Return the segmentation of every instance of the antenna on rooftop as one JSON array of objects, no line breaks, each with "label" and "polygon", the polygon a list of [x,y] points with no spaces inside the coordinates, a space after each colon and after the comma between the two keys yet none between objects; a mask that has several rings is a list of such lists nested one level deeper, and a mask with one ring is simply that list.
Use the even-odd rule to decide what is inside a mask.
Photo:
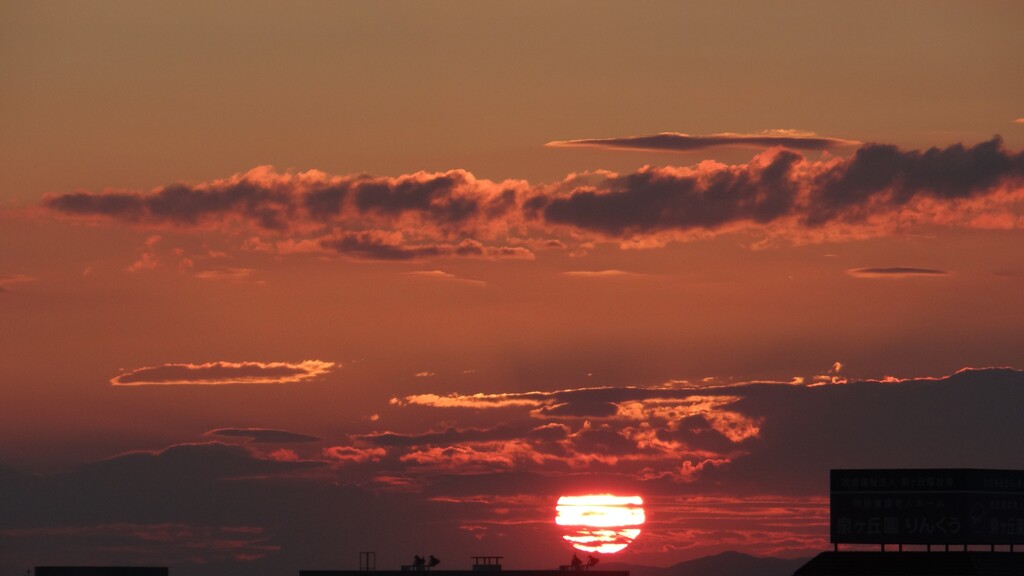
[{"label": "antenna on rooftop", "polygon": [[376,567],[375,556],[375,552],[371,551],[361,551],[359,554],[359,571],[375,571]]}]

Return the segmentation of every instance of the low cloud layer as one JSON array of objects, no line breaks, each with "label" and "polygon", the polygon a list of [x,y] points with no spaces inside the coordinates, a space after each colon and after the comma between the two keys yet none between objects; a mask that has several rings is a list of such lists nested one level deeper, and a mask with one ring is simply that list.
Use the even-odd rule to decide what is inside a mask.
[{"label": "low cloud layer", "polygon": [[286,443],[304,443],[321,441],[318,437],[281,430],[257,428],[221,428],[207,431],[206,435],[214,436],[231,437],[246,439],[254,443],[271,443],[275,444]]},{"label": "low cloud layer", "polygon": [[762,148],[783,147],[798,150],[823,150],[831,148],[857,146],[861,142],[835,138],[821,137],[814,134],[791,130],[777,130],[754,134],[727,133],[699,136],[669,132],[654,135],[595,139],[579,139],[549,142],[544,146],[553,147],[585,147],[621,150],[670,151],[684,152],[702,150],[714,147],[735,146],[758,147]]},{"label": "low cloud layer", "polygon": [[[28,562],[58,538],[64,548],[101,557],[104,545],[122,543],[123,561],[161,560],[188,573],[218,574],[214,563],[230,558],[229,543],[266,573],[294,570],[298,566],[336,565],[338,558],[354,558],[370,544],[401,556],[441,541],[460,551],[482,547],[555,565],[566,551],[552,517],[557,496],[595,489],[643,494],[650,518],[630,554],[655,559],[686,557],[736,549],[758,554],[810,555],[827,545],[828,469],[846,467],[1024,467],[1024,438],[1019,433],[1019,406],[1024,400],[1024,372],[1007,369],[964,370],[948,377],[850,382],[837,376],[844,368],[837,363],[825,375],[787,381],[722,385],[676,382],[640,387],[624,386],[521,392],[461,394],[410,394],[398,397],[364,431],[313,442],[295,442],[286,449],[251,441],[243,446],[214,442],[175,445],[162,450],[127,453],[59,474],[40,476],[0,467],[0,493],[5,494],[0,522],[0,557]],[[294,433],[270,429],[221,428],[210,432],[223,436],[280,440]],[[180,544],[199,538],[222,544],[185,551]]]},{"label": "low cloud layer", "polygon": [[133,562],[145,564],[169,564],[168,559],[190,557],[208,563],[233,562],[255,562],[280,551],[281,546],[268,543],[269,536],[261,527],[243,526],[199,525],[167,522],[147,524],[142,523],[115,522],[106,524],[70,525],[0,530],[0,535],[14,546],[31,546],[41,541],[49,542],[46,559],[50,564],[73,565],[102,565],[110,563],[103,554],[103,548],[117,550]]},{"label": "low cloud layer", "polygon": [[596,241],[615,242],[626,248],[653,247],[725,233],[747,232],[762,241],[814,242],[856,239],[920,227],[944,226],[992,229],[1024,228],[1024,153],[1007,151],[999,137],[971,146],[905,150],[885,144],[863,144],[851,156],[811,160],[788,148],[830,145],[832,139],[780,135],[755,137],[786,146],[758,154],[749,163],[728,165],[708,161],[689,167],[644,167],[628,174],[601,172],[573,174],[558,183],[532,185],[519,179],[499,182],[479,179],[464,170],[385,177],[327,175],[321,172],[279,173],[265,166],[225,179],[193,185],[177,184],[146,192],[83,192],[46,196],[41,204],[54,214],[81,219],[119,221],[145,227],[233,230],[246,237],[244,248],[277,253],[314,252],[358,259],[397,261],[449,258],[532,258],[534,248],[562,247],[575,251]]},{"label": "low cloud layer", "polygon": [[188,385],[268,384],[291,384],[311,380],[326,374],[336,367],[335,363],[316,360],[308,360],[298,363],[272,362],[226,362],[222,361],[199,364],[165,364],[153,367],[143,367],[124,372],[110,380],[113,386]]},{"label": "low cloud layer", "polygon": [[[1018,466],[1015,448],[995,444],[980,452],[976,447],[1010,431],[1015,418],[1012,398],[1024,398],[1024,372],[1002,369],[966,370],[946,378],[902,379],[851,382],[838,374],[842,367],[838,362],[826,374],[780,383],[750,383],[729,385],[673,383],[651,387],[610,387],[508,393],[448,394],[415,394],[393,399],[391,405],[409,414],[401,418],[422,418],[464,424],[422,433],[377,432],[353,437],[351,446],[387,450],[384,461],[415,465],[421,474],[479,473],[483,470],[610,473],[639,485],[705,486],[739,485],[761,479],[743,490],[769,490],[763,478],[777,478],[769,489],[791,494],[814,490],[831,466]],[[956,435],[963,439],[963,448],[953,448],[938,440]],[[890,448],[883,456],[865,449],[887,440]]]}]

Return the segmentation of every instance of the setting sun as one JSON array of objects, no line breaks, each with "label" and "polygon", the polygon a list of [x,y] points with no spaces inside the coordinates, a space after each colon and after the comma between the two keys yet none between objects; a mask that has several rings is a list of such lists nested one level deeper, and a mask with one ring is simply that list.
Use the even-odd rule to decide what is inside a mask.
[{"label": "setting sun", "polygon": [[556,524],[567,529],[562,538],[571,543],[574,548],[585,552],[616,553],[626,548],[640,533],[646,518],[642,498],[638,496],[619,496],[609,494],[561,496],[556,505]]},{"label": "setting sun", "polygon": [[[991,569],[1024,576],[1024,119],[1024,0],[871,2],[606,0],[381,2],[0,0],[0,448],[0,576],[631,576],[790,576],[820,553],[876,554],[899,564],[915,553],[937,564]],[[886,570],[841,561],[833,566],[868,575]],[[832,512],[832,469],[843,489]],[[979,479],[961,470],[1004,471]],[[958,554],[935,553],[952,538]]]}]

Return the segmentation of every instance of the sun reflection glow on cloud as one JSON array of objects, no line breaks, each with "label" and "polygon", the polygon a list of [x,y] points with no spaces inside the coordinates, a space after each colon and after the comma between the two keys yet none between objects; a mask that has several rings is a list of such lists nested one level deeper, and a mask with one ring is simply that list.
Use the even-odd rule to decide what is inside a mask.
[{"label": "sun reflection glow on cloud", "polygon": [[559,498],[556,507],[556,524],[565,528],[563,539],[571,543],[574,548],[585,552],[616,553],[626,548],[641,532],[640,528],[646,520],[642,497],[638,496],[619,496],[608,494],[566,496]]}]

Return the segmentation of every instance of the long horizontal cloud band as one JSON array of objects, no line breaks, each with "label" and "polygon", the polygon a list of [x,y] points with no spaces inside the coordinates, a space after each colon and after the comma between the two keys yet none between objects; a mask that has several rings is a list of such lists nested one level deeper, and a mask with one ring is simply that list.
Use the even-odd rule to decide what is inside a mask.
[{"label": "long horizontal cloud band", "polygon": [[586,147],[629,150],[672,151],[676,152],[702,150],[713,147],[730,146],[781,147],[803,150],[822,150],[845,146],[857,146],[860,142],[789,131],[774,131],[760,134],[742,134],[728,133],[700,136],[677,133],[662,133],[654,135],[617,138],[583,139],[550,142],[545,145],[551,147]]},{"label": "long horizontal cloud band", "polygon": [[503,245],[511,238],[549,239],[582,233],[614,241],[648,237],[683,238],[690,234],[755,229],[781,235],[812,236],[826,225],[859,229],[865,234],[882,234],[901,224],[932,224],[995,228],[1024,227],[1024,153],[1007,151],[999,137],[970,147],[956,145],[919,151],[878,144],[861,145],[851,157],[811,160],[789,149],[772,149],[744,164],[728,165],[706,161],[691,167],[645,167],[629,174],[597,173],[572,174],[560,183],[534,185],[516,180],[497,182],[477,178],[463,169],[434,174],[422,172],[397,177],[331,176],[321,172],[281,173],[264,166],[230,178],[193,185],[176,184],[147,192],[76,193],[46,196],[42,206],[62,215],[184,228],[235,223],[278,239],[261,247],[274,250],[334,252],[356,258],[399,260],[436,257],[530,258],[529,247]]},{"label": "long horizontal cloud band", "polygon": [[199,364],[180,363],[138,368],[126,371],[111,379],[111,385],[118,386],[187,385],[264,384],[289,384],[312,380],[329,372],[336,367],[335,363],[316,360],[308,360],[297,363],[271,362],[229,362],[221,361]]}]

